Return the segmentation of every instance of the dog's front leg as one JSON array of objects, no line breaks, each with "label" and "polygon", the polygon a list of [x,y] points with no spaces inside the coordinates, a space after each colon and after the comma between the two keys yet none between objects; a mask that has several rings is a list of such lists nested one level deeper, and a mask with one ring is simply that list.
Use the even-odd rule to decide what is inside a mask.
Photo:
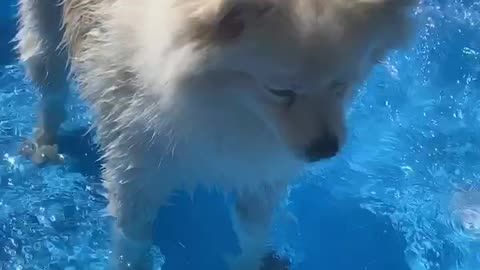
[{"label": "dog's front leg", "polygon": [[16,37],[18,53],[21,61],[24,65],[27,76],[41,93],[40,108],[37,128],[33,137],[22,144],[19,151],[23,155],[37,164],[58,163],[63,163],[63,156],[58,154],[58,131],[66,116],[65,104],[68,96],[68,81],[67,56],[64,50],[59,49],[59,44],[62,38],[61,19],[62,1],[56,0],[46,0],[42,1],[32,0],[20,0],[19,5],[19,30]]},{"label": "dog's front leg", "polygon": [[[153,229],[151,225],[146,225],[142,228],[133,229],[138,233],[143,233],[142,237],[138,238],[128,234],[124,233],[126,228],[115,224],[113,228],[113,253],[110,259],[110,270],[125,270],[129,269],[142,270],[153,270],[153,261],[151,253],[152,239],[150,231]],[[127,229],[131,231],[132,227]]]},{"label": "dog's front leg", "polygon": [[[158,182],[139,177],[132,177],[130,174],[127,181],[121,182],[116,179],[105,184],[108,190],[109,200],[109,210],[116,219],[115,225],[113,227],[113,253],[110,259],[110,270],[124,270],[128,269],[141,270],[152,270],[154,266],[151,252],[153,241],[153,225],[158,210],[162,205],[168,201],[169,190],[165,188],[161,190],[155,188],[154,184]],[[113,175],[106,172],[106,176]],[[138,174],[143,175],[140,171]]]},{"label": "dog's front leg", "polygon": [[233,225],[239,241],[241,253],[238,257],[229,260],[231,270],[285,270],[289,269],[289,263],[275,256],[275,252],[268,245],[269,236],[272,216],[279,202],[284,196],[286,192],[286,183],[265,185],[261,189],[239,192],[236,202],[235,208],[232,215]]}]

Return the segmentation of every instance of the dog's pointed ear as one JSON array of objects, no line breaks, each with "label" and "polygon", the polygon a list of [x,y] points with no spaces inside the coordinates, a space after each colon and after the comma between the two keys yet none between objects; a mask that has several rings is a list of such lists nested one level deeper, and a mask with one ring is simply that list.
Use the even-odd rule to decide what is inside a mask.
[{"label": "dog's pointed ear", "polygon": [[230,0],[225,2],[221,12],[220,12],[216,27],[217,36],[221,39],[227,41],[240,37],[247,27],[263,17],[275,7],[275,3],[279,0]]}]

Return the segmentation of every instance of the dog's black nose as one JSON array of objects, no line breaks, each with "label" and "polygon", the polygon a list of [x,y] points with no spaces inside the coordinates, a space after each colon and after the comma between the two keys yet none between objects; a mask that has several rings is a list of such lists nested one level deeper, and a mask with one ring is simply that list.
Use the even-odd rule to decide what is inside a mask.
[{"label": "dog's black nose", "polygon": [[310,144],[306,151],[306,157],[310,162],[314,162],[323,159],[330,158],[334,156],[339,152],[340,144],[337,136],[331,135],[326,136],[322,137],[315,140]]}]

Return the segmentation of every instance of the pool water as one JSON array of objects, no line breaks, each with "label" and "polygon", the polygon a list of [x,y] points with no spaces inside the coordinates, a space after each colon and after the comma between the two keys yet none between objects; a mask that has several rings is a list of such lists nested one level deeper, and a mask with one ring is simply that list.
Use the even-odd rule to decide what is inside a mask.
[{"label": "pool water", "polygon": [[[415,13],[419,23],[418,32],[412,48],[406,52],[393,52],[384,64],[378,66],[360,89],[348,117],[350,131],[348,144],[340,156],[306,169],[303,175],[304,183],[291,188],[291,197],[281,205],[291,213],[290,218],[280,217],[276,220],[273,235],[275,245],[291,257],[294,269],[318,270],[480,270],[480,236],[461,227],[452,212],[452,195],[480,191],[480,30],[480,2],[468,0],[424,0]],[[93,132],[88,132],[91,120],[87,107],[73,94],[68,106],[69,118],[63,129],[60,144],[60,150],[68,156],[65,166],[39,168],[15,154],[18,145],[31,134],[35,119],[38,96],[15,59],[10,41],[15,31],[14,0],[2,0],[0,7],[0,269],[104,269],[109,252],[111,219],[102,213],[106,203],[100,183],[100,163]],[[239,252],[228,215],[228,205],[218,193],[198,189],[194,197],[180,193],[172,199],[171,206],[161,210],[156,223],[157,265],[168,270],[201,269],[218,270],[227,268],[221,254]]]}]

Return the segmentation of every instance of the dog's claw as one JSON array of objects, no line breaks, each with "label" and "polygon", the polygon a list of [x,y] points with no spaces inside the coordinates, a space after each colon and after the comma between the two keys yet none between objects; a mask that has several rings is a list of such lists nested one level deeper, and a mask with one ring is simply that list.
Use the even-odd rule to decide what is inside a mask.
[{"label": "dog's claw", "polygon": [[289,270],[291,265],[291,264],[290,260],[286,257],[282,257],[272,251],[263,257],[261,270]]},{"label": "dog's claw", "polygon": [[29,140],[27,140],[21,145],[19,150],[19,154],[29,159],[37,165],[42,165],[47,163],[51,163],[56,165],[64,163],[64,156],[58,153],[58,145],[39,145]]}]

